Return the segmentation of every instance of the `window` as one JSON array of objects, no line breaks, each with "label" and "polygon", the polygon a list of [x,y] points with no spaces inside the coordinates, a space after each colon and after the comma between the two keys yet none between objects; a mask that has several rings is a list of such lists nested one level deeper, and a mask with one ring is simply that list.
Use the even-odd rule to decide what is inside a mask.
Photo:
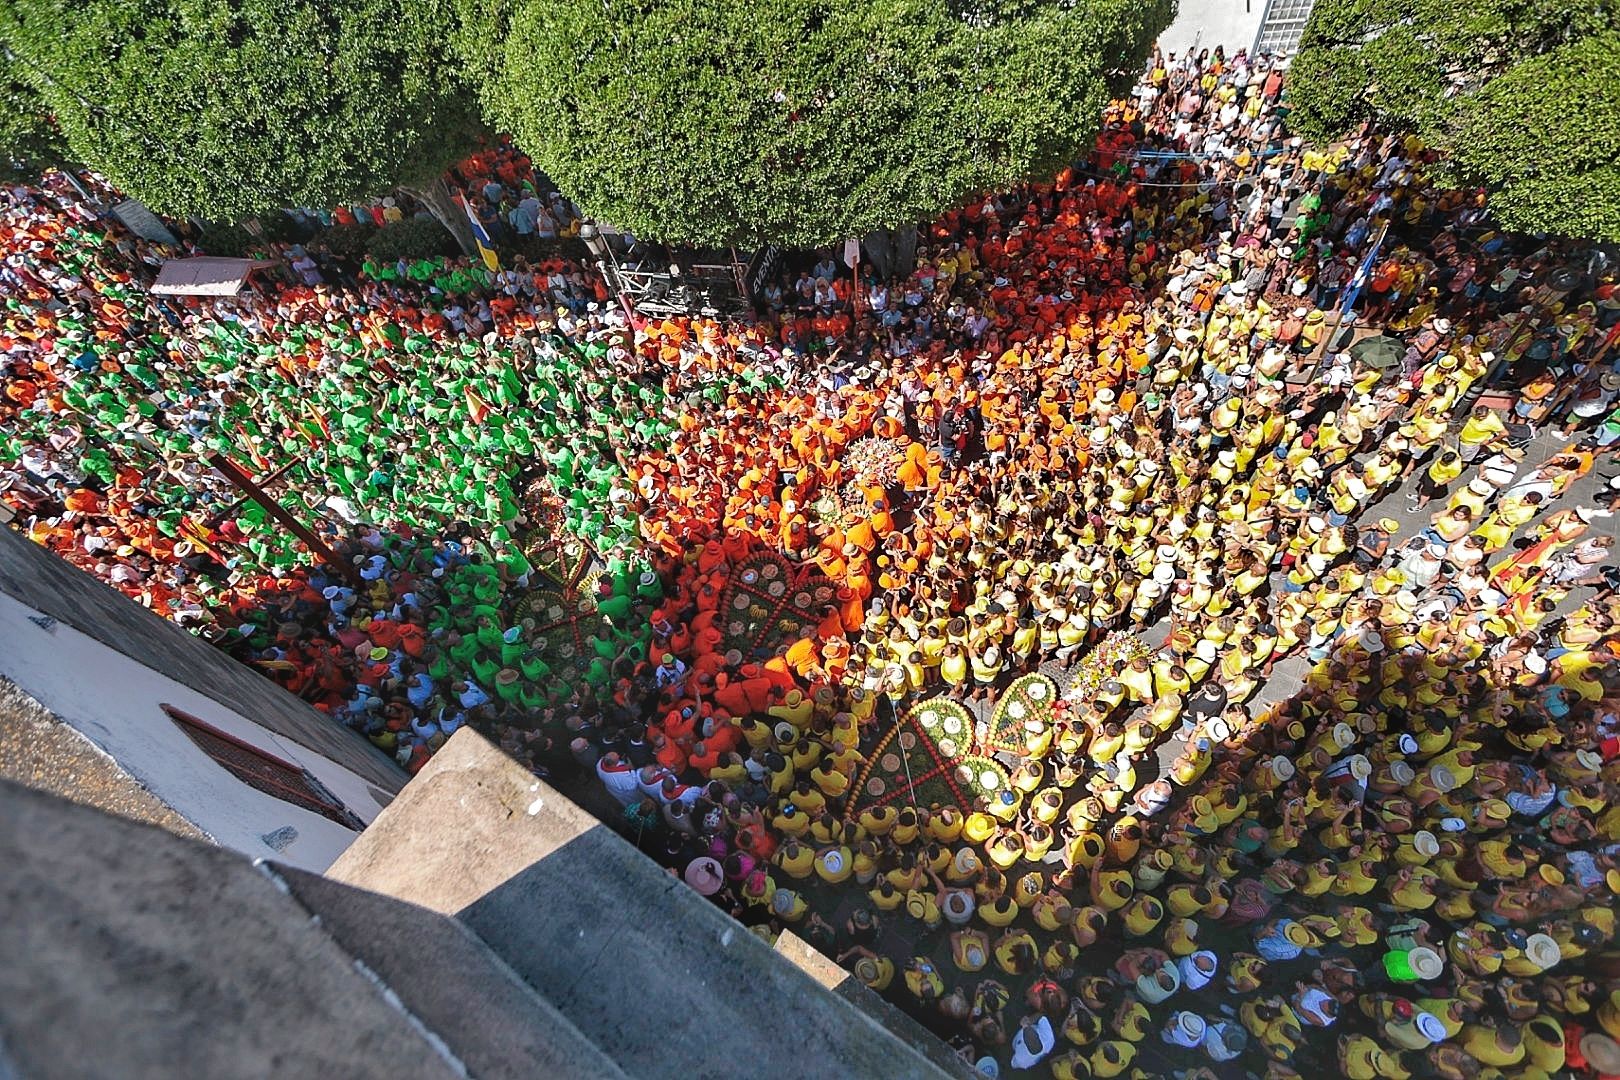
[{"label": "window", "polygon": [[300,766],[259,749],[180,709],[165,703],[159,706],[203,752],[243,783],[265,794],[318,814],[343,826],[357,830],[364,829],[364,822],[354,815],[313,776]]},{"label": "window", "polygon": [[1312,0],[1267,0],[1253,51],[1257,53],[1264,52],[1291,54],[1298,49],[1299,43],[1312,6]]}]

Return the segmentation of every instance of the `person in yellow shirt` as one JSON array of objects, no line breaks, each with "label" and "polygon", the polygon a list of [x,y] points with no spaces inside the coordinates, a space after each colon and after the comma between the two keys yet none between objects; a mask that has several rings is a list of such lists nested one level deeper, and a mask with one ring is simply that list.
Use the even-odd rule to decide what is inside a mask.
[{"label": "person in yellow shirt", "polygon": [[1459,455],[1464,464],[1471,463],[1487,442],[1506,434],[1505,425],[1499,414],[1487,406],[1479,405],[1474,408],[1458,433]]},{"label": "person in yellow shirt", "polygon": [[1430,502],[1442,495],[1449,484],[1462,474],[1466,466],[1457,451],[1446,449],[1427,468],[1423,478],[1415,492],[1409,496],[1416,503],[1416,509],[1422,510]]}]

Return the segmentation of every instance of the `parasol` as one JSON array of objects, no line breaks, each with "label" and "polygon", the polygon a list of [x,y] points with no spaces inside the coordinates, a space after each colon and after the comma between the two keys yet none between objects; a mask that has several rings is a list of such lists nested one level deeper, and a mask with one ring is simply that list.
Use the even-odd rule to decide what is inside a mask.
[{"label": "parasol", "polygon": [[1373,368],[1383,370],[1396,366],[1400,363],[1407,349],[1399,339],[1386,335],[1378,335],[1362,339],[1351,346],[1349,351],[1352,357]]}]

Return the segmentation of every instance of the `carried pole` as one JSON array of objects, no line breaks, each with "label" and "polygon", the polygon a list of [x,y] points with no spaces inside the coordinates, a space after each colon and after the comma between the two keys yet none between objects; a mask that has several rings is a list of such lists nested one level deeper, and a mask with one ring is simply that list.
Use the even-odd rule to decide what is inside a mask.
[{"label": "carried pole", "polygon": [[1372,270],[1372,266],[1386,237],[1389,226],[1387,220],[1380,225],[1379,231],[1368,253],[1347,287],[1345,297],[1338,307],[1332,328],[1325,336],[1320,350],[1315,357],[1319,365],[1326,358],[1336,341],[1345,318],[1359,298],[1362,289]]},{"label": "carried pole", "polygon": [[277,501],[257,482],[234,462],[220,453],[214,453],[207,459],[215,469],[254,502],[258,504],[302,542],[330,568],[338,573],[352,585],[359,586],[358,576],[352,564],[336,555],[328,545]]}]

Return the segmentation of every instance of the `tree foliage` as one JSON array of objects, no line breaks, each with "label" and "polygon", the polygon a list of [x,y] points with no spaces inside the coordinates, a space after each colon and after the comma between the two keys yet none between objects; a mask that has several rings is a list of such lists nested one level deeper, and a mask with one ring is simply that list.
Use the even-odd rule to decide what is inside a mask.
[{"label": "tree foliage", "polygon": [[708,245],[773,241],[810,245],[916,221],[960,202],[972,193],[1051,174],[1089,147],[1107,100],[1130,85],[1174,10],[1173,0],[983,0],[973,8],[932,0],[592,0],[464,0],[460,50],[479,82],[488,119],[507,131],[586,212],[649,238]]},{"label": "tree foliage", "polygon": [[25,75],[25,69],[19,61],[0,50],[0,172],[26,175],[38,172],[41,168],[67,160],[69,154],[47,104]]},{"label": "tree foliage", "polygon": [[8,70],[54,114],[71,152],[159,212],[227,219],[293,205],[328,206],[435,176],[467,151],[479,131],[475,102],[448,56],[449,11],[431,0],[9,0],[0,7],[0,41],[22,61]]},{"label": "tree foliage", "polygon": [[1620,241],[1620,95],[1614,91],[1620,72],[1620,13],[1614,0],[1481,0],[1464,5],[1438,0],[1317,0],[1289,76],[1290,123],[1311,138],[1333,138],[1368,120],[1415,133],[1444,155],[1448,178],[1459,184],[1487,186],[1494,214],[1510,228]]},{"label": "tree foliage", "polygon": [[455,254],[458,249],[454,239],[437,220],[431,217],[410,217],[383,226],[371,235],[366,246],[366,252],[374,258],[386,262],[393,262],[402,258],[412,260]]}]

